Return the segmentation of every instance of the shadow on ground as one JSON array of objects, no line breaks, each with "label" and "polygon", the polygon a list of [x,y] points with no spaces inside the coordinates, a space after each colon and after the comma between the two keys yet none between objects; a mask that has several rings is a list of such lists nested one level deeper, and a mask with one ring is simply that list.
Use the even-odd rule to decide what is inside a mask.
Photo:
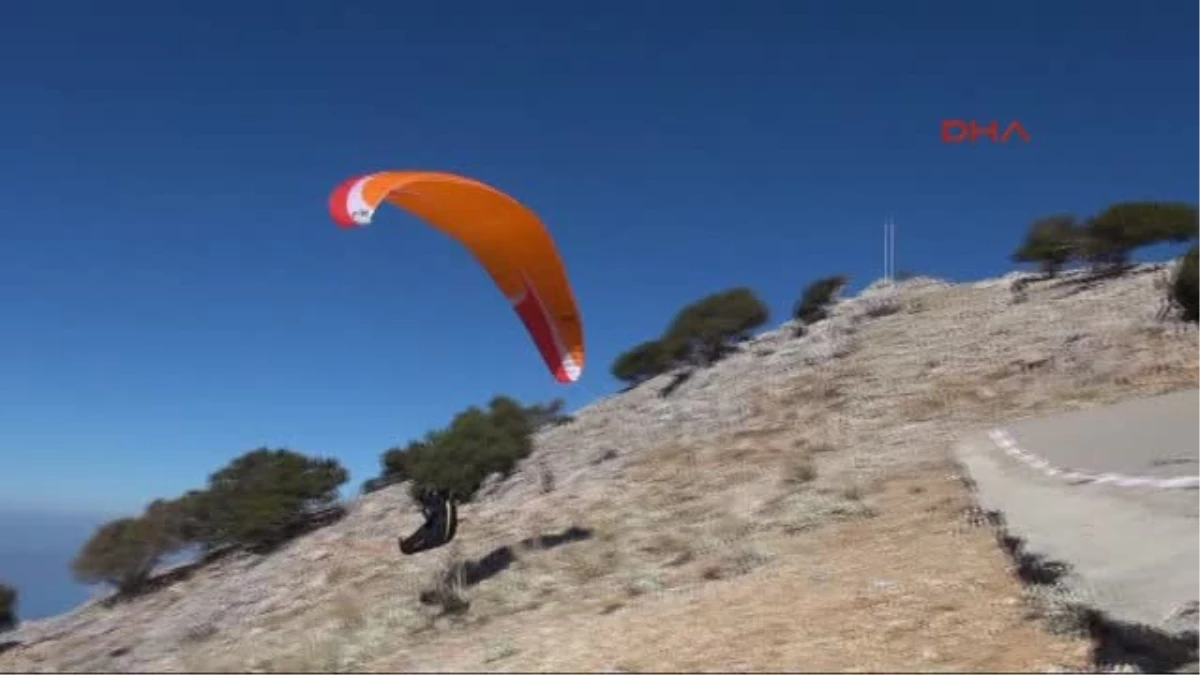
[{"label": "shadow on ground", "polygon": [[449,597],[454,587],[469,588],[496,576],[510,567],[515,560],[517,549],[532,550],[545,550],[576,542],[588,540],[594,535],[592,530],[574,525],[560,533],[527,538],[519,542],[516,546],[508,545],[498,547],[480,558],[455,564],[443,574],[436,587],[422,591],[419,596],[420,603],[428,605],[442,604],[446,608],[464,602],[460,599],[452,603]]}]

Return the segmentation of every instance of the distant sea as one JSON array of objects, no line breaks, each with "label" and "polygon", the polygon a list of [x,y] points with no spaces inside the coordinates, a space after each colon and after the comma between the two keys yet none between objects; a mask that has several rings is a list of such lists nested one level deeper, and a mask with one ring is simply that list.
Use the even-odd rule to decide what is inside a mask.
[{"label": "distant sea", "polygon": [[80,514],[0,507],[0,582],[15,587],[18,592],[17,614],[20,621],[36,620],[63,613],[104,592],[102,588],[85,586],[73,580],[70,570],[70,563],[98,525],[114,517],[107,514]]}]

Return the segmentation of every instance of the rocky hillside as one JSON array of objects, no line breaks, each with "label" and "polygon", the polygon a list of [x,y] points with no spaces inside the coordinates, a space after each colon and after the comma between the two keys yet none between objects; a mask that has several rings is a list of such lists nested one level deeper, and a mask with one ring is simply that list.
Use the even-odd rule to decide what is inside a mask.
[{"label": "rocky hillside", "polygon": [[1197,329],[1158,319],[1166,268],[1149,264],[1121,278],[1092,283],[1077,275],[1029,284],[1021,297],[1012,288],[1021,275],[960,286],[926,278],[872,287],[834,306],[831,317],[798,338],[789,324],[760,336],[723,361],[686,379],[669,374],[580,410],[573,422],[540,433],[535,451],[507,481],[490,480],[477,503],[463,507],[459,539],[449,547],[411,558],[399,556],[394,538],[419,520],[400,486],[356,499],[347,517],[268,556],[231,555],[141,598],[110,607],[97,603],[53,619],[25,624],[11,637],[22,644],[0,655],[0,670],[33,672],[428,670],[1024,670],[1086,667],[1088,645],[1076,636],[1052,634],[1026,600],[989,533],[962,516],[969,503],[946,451],[962,431],[1017,417],[1198,385]]}]

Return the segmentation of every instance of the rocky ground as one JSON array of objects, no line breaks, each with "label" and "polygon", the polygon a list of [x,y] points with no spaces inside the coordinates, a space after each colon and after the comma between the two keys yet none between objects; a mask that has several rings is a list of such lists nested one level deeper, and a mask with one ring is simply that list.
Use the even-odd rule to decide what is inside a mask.
[{"label": "rocky ground", "polygon": [[461,508],[460,538],[446,549],[410,558],[399,556],[394,537],[417,523],[402,486],[354,500],[347,517],[266,557],[230,556],[144,598],[110,607],[94,603],[57,618],[25,624],[12,637],[23,644],[0,655],[2,671],[253,671],[763,671],[1040,671],[1089,669],[1091,646],[1083,637],[1056,629],[1022,588],[988,526],[968,519],[970,500],[947,450],[964,430],[1025,416],[1198,386],[1197,329],[1157,318],[1166,268],[1145,265],[1124,277],[1091,284],[1077,276],[1030,284],[1021,300],[1011,290],[1017,275],[964,286],[917,278],[892,287],[879,284],[835,305],[832,317],[798,338],[789,324],[744,344],[740,352],[678,384],[666,375],[579,411],[574,422],[539,434],[534,452],[508,481],[491,481],[479,502]]}]

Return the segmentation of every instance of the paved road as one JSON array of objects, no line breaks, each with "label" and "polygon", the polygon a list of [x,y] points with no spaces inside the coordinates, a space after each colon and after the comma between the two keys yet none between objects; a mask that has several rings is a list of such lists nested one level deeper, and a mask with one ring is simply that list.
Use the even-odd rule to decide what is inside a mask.
[{"label": "paved road", "polygon": [[[989,433],[981,432],[963,440],[957,454],[976,484],[981,507],[1003,512],[1008,530],[1025,541],[1027,550],[1071,565],[1073,571],[1063,582],[1076,599],[1123,621],[1151,626],[1171,632],[1196,628],[1197,615],[1179,613],[1200,597],[1200,543],[1196,489],[1167,490],[1150,487],[1121,487],[1103,484],[1072,484],[1019,461],[1002,451]],[[1003,430],[1022,450],[1047,461],[1050,465],[1080,471],[1166,478],[1196,474],[1200,457],[1200,391],[1186,391],[1043,418],[1023,420]]]},{"label": "paved road", "polygon": [[1026,420],[1011,426],[1007,430],[1020,447],[1044,458],[1054,465],[1094,472],[1111,472],[1129,475],[1165,478],[1182,475],[1195,475],[1200,467],[1200,390],[1192,389],[1165,395],[1133,400],[1114,405],[1088,409],[1049,418]]}]

